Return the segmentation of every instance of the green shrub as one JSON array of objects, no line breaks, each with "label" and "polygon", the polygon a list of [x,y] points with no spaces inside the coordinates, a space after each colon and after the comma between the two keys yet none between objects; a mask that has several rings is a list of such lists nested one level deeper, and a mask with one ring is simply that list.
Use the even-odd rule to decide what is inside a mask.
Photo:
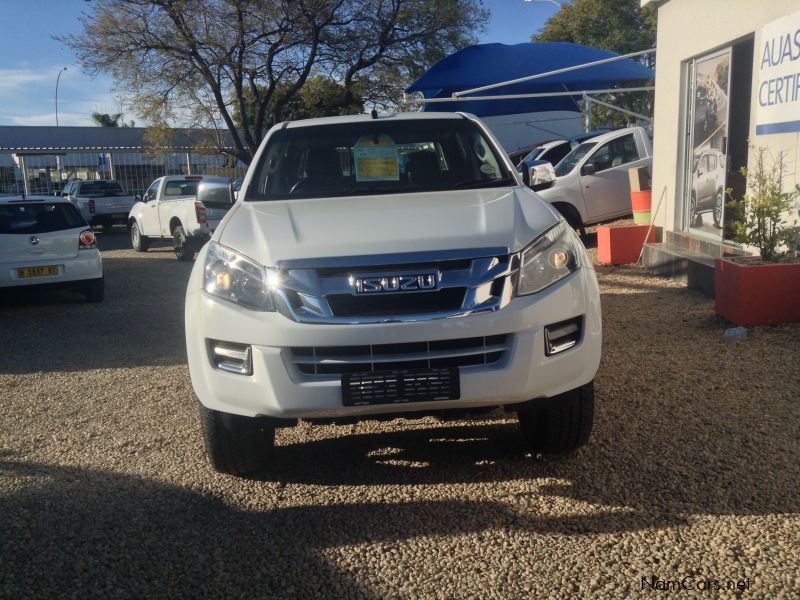
[{"label": "green shrub", "polygon": [[782,151],[774,159],[763,146],[755,149],[757,153],[754,160],[750,161],[750,168],[742,167],[741,172],[747,179],[746,193],[743,198],[731,202],[736,211],[741,215],[741,219],[732,224],[736,241],[756,247],[764,261],[773,262],[781,259],[786,253],[788,248],[794,248],[800,229],[797,225],[796,199],[800,196],[800,192],[796,187],[784,192],[784,180],[787,174],[786,157]]}]

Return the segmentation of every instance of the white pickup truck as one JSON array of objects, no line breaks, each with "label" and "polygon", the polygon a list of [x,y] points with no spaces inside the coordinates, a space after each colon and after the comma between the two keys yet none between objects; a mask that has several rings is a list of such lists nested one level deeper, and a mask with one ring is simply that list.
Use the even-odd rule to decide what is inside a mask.
[{"label": "white pickup truck", "polygon": [[[176,257],[181,261],[190,261],[203,244],[210,238],[220,221],[231,207],[231,197],[225,186],[230,186],[230,179],[223,177],[201,175],[165,176],[154,181],[141,198],[133,206],[128,216],[128,224],[133,248],[139,252],[146,252],[152,239],[172,239]],[[213,192],[205,194],[206,202],[199,202],[197,198],[198,190],[213,184]]]},{"label": "white pickup truck", "polygon": [[134,196],[126,194],[119,183],[114,180],[76,180],[66,184],[60,195],[68,200],[79,210],[86,221],[94,227],[98,225],[108,232],[114,224],[125,224],[128,213],[136,201]]},{"label": "white pickup truck", "polygon": [[499,405],[518,415],[522,436],[536,452],[566,452],[586,443],[593,425],[593,378],[600,362],[602,336],[599,293],[595,272],[580,239],[553,208],[527,188],[491,133],[477,118],[466,114],[411,113],[382,117],[363,115],[307,120],[276,125],[267,134],[246,175],[237,200],[198,255],[187,287],[185,325],[189,371],[198,398],[207,454],[215,469],[243,476],[264,469],[281,456],[271,453],[276,428],[294,425],[300,419],[316,423],[419,416],[450,411],[480,412]]},{"label": "white pickup truck", "polygon": [[537,193],[561,212],[570,225],[577,229],[587,225],[624,216],[631,214],[629,169],[643,166],[652,167],[652,143],[646,131],[643,127],[630,127],[603,134],[585,141],[576,147],[555,166],[555,183],[547,189],[537,189]]}]

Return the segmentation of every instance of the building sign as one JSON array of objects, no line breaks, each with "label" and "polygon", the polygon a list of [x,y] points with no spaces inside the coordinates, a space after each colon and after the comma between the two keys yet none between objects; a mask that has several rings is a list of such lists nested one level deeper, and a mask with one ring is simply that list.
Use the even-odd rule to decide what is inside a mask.
[{"label": "building sign", "polygon": [[800,11],[766,24],[761,31],[761,46],[756,51],[754,58],[755,68],[758,75],[756,121],[756,134],[761,135],[800,131]]}]

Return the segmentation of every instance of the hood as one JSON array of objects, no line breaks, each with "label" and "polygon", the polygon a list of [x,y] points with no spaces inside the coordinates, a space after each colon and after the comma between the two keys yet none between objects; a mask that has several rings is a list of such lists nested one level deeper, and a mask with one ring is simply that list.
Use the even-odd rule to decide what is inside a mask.
[{"label": "hood", "polygon": [[288,260],[374,255],[398,253],[504,247],[513,252],[521,249],[559,220],[554,211],[525,187],[478,190],[282,201],[238,202],[213,236],[221,243],[267,266]]}]

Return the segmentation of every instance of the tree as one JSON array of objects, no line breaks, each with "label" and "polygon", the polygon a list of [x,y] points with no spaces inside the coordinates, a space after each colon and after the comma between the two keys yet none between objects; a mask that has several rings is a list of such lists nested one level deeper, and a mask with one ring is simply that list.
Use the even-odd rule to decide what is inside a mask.
[{"label": "tree", "polygon": [[[284,119],[310,79],[327,78],[342,88],[337,100],[330,94],[321,109],[335,113],[361,103],[362,97],[375,106],[392,106],[399,103],[403,88],[436,60],[475,40],[475,34],[489,18],[480,0],[95,0],[82,21],[82,33],[59,38],[71,48],[88,73],[110,72],[119,86],[129,89],[129,105],[152,123],[179,122],[187,125],[229,130],[235,157],[249,163],[269,125]],[[235,115],[248,115],[237,122]]]},{"label": "tree", "polygon": [[[295,120],[331,116],[358,114],[362,113],[364,109],[364,104],[359,93],[349,94],[343,85],[339,84],[327,77],[311,77],[306,82],[304,86],[289,100],[283,104],[282,117],[287,120]],[[275,104],[282,103],[285,95],[291,87],[287,84],[278,88],[273,96],[272,104],[268,107],[266,112],[268,121],[273,113]],[[234,107],[233,118],[238,128],[243,126],[241,113]],[[248,125],[252,127],[256,115],[251,111],[247,113]],[[265,127],[272,123],[266,122]],[[249,92],[245,92],[249,99]]]},{"label": "tree", "polygon": [[[570,3],[562,3],[562,8],[550,18],[540,32],[532,36],[533,42],[547,42],[566,41],[625,54],[656,47],[656,10],[650,7],[642,8],[639,0],[574,0]],[[651,92],[635,92],[615,95],[605,95],[598,98],[641,114],[652,115],[653,101]],[[619,126],[626,124],[630,119],[620,112],[598,107],[592,111],[600,120],[608,120],[612,125]],[[644,56],[641,62],[651,68],[655,65],[654,54]]]},{"label": "tree", "polygon": [[105,113],[93,112],[91,116],[93,121],[100,127],[120,127],[120,120],[122,116],[122,113],[109,114]]}]

